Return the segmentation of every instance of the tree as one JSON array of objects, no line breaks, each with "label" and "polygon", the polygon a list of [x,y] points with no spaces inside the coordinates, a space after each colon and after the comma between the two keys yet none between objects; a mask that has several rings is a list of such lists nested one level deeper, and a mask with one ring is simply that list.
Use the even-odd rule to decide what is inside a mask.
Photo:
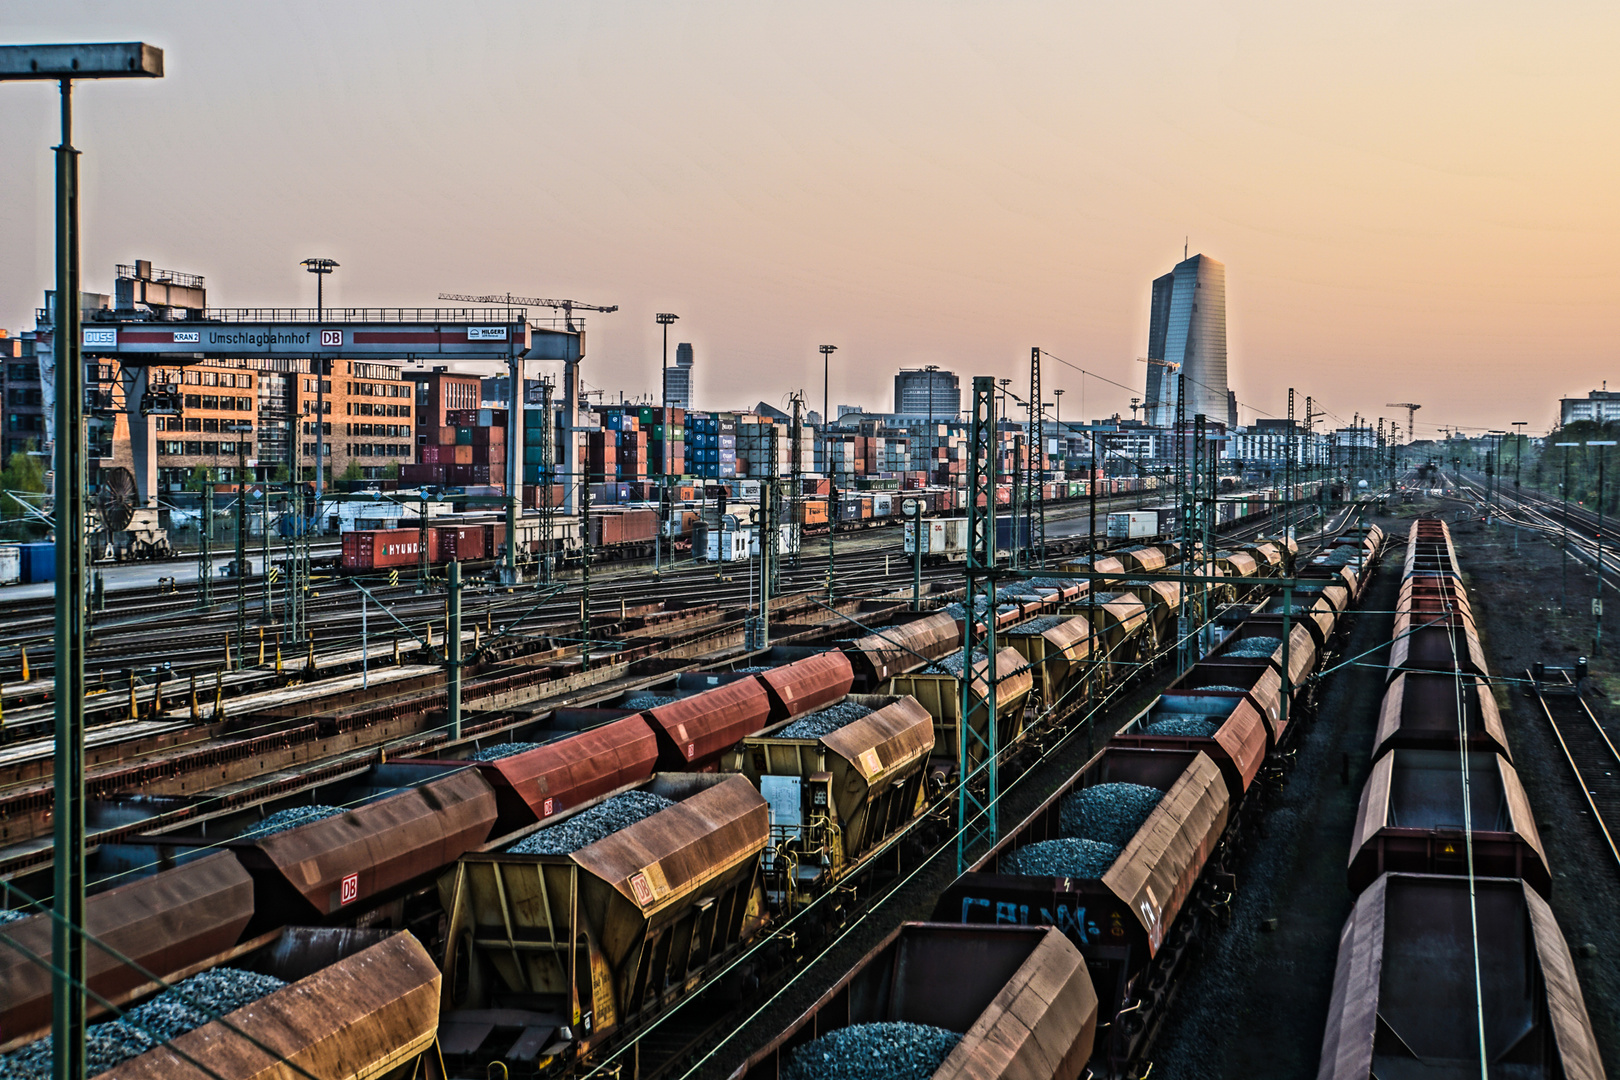
[{"label": "tree", "polygon": [[213,482],[212,470],[209,466],[195,465],[184,486],[185,490],[195,492],[203,491],[205,487]]},{"label": "tree", "polygon": [[344,471],[341,475],[341,479],[351,481],[363,479],[363,470],[357,459],[350,459]]},{"label": "tree", "polygon": [[275,483],[286,483],[290,475],[287,465],[278,465],[272,471],[270,482]]},{"label": "tree", "polygon": [[[0,470],[0,491],[43,493],[45,489],[44,469],[39,457],[34,452],[34,443],[29,439],[21,450],[13,452]],[[0,496],[0,517],[16,517],[22,515],[22,508],[10,499]]]},{"label": "tree", "polygon": [[400,466],[397,461],[389,463],[385,468],[384,473],[384,478],[394,480],[398,480],[400,473]]}]

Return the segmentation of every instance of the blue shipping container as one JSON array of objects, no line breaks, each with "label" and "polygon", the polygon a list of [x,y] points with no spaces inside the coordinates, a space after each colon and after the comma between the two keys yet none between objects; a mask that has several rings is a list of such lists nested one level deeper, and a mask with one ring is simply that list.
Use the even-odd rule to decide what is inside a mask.
[{"label": "blue shipping container", "polygon": [[55,560],[55,547],[52,541],[20,544],[20,581],[25,584],[54,581],[56,569]]}]

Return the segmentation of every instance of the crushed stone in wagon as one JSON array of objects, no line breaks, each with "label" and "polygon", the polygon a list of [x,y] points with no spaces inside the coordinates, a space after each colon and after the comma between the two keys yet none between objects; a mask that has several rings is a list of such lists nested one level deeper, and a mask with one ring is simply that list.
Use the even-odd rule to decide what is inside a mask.
[{"label": "crushed stone in wagon", "polygon": [[842,702],[803,716],[776,733],[776,737],[782,738],[805,739],[819,738],[871,714],[874,710],[854,702]]},{"label": "crushed stone in wagon", "polygon": [[470,754],[468,760],[475,761],[491,761],[527,752],[542,747],[542,743],[519,741],[514,741],[483,747]]},{"label": "crushed stone in wagon", "polygon": [[541,829],[513,845],[507,850],[517,854],[563,855],[572,853],[675,805],[674,801],[649,792],[631,791],[613,797],[562,822]]},{"label": "crushed stone in wagon", "polygon": [[782,1080],[926,1080],[935,1074],[962,1038],[960,1034],[932,1026],[905,1022],[878,1022],[851,1025],[837,1029],[792,1051],[781,1072]]},{"label": "crushed stone in wagon", "polygon": [[1015,850],[1002,863],[1002,872],[1041,877],[1070,877],[1085,880],[1099,880],[1121,853],[1122,848],[1113,844],[1085,839],[1064,838],[1034,843]]},{"label": "crushed stone in wagon", "polygon": [[287,808],[273,813],[242,834],[243,838],[261,839],[268,836],[317,821],[343,814],[345,812],[342,808],[320,805],[312,805]]},{"label": "crushed stone in wagon", "polygon": [[1124,848],[1139,830],[1163,797],[1164,792],[1154,787],[1126,782],[1113,782],[1088,786],[1065,796],[1060,805],[1060,828],[1067,837],[1094,840]]}]

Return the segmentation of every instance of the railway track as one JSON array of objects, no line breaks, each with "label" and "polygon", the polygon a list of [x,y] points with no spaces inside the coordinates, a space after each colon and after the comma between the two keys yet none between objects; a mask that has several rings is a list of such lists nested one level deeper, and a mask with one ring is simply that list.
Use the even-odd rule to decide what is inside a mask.
[{"label": "railway track", "polygon": [[1532,672],[1526,671],[1532,691],[1560,747],[1616,865],[1620,869],[1620,752],[1565,671],[1559,671],[1554,681],[1537,681]]}]

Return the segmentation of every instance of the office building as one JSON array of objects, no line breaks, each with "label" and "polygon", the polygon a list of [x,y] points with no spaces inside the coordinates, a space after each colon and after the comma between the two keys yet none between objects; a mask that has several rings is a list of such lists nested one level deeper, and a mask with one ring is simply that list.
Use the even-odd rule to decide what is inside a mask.
[{"label": "office building", "polygon": [[894,379],[894,412],[901,415],[925,417],[935,420],[954,420],[960,412],[961,403],[960,379],[955,373],[931,366],[920,369],[901,369]]},{"label": "office building", "polygon": [[1560,426],[1580,422],[1606,423],[1620,420],[1620,392],[1607,391],[1605,382],[1605,389],[1590,391],[1586,398],[1560,398]]},{"label": "office building", "polygon": [[1229,417],[1225,312],[1225,265],[1201,254],[1180,262],[1171,272],[1153,281],[1148,350],[1149,359],[1164,363],[1149,363],[1146,384],[1147,424],[1163,428],[1175,424],[1178,386],[1186,386],[1185,416],[1189,420],[1201,413],[1216,422]]},{"label": "office building", "polygon": [[689,343],[681,343],[677,346],[675,364],[664,371],[664,401],[668,407],[690,410],[692,406],[692,388],[694,360],[693,346]]}]

